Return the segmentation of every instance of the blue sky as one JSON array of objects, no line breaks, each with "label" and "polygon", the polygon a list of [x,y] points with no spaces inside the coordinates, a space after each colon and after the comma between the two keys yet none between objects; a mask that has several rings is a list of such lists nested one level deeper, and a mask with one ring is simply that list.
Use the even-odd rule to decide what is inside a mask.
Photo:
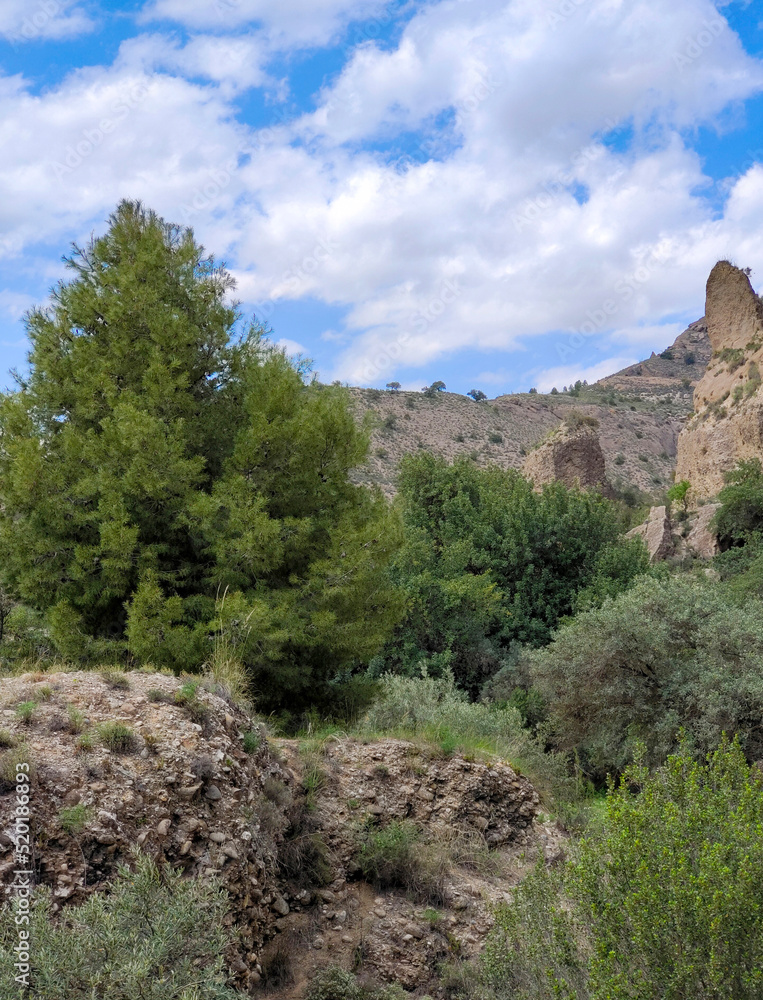
[{"label": "blue sky", "polygon": [[242,311],[265,320],[288,350],[312,357],[321,378],[380,387],[392,379],[414,389],[441,378],[453,392],[481,388],[490,395],[595,379],[663,348],[702,312],[706,274],[720,257],[752,268],[752,282],[763,290],[763,13],[758,2],[693,0],[198,0],[4,0],[0,9],[0,180],[0,371],[26,364],[23,315],[64,273],[61,257],[70,245],[102,230],[120,198],[139,198],[170,220],[192,226],[200,240],[233,270]]}]

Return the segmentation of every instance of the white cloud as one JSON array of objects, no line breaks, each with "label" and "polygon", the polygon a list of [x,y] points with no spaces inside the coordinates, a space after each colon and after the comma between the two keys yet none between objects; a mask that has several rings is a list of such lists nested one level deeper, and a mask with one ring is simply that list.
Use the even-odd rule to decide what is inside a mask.
[{"label": "white cloud", "polygon": [[[624,344],[638,348],[642,353],[641,361],[645,358],[642,352],[661,351],[674,342],[678,335],[686,329],[686,324],[678,323],[668,323],[664,324],[649,324],[618,329],[613,332],[609,339],[612,344]],[[696,315],[693,319],[700,318]]]},{"label": "white cloud", "polygon": [[[763,271],[763,170],[754,151],[729,180],[723,217],[710,201],[708,179],[690,145],[696,125],[714,126],[726,109],[763,89],[763,66],[747,54],[707,0],[588,0],[554,29],[549,20],[557,0],[443,0],[422,5],[389,51],[368,43],[357,49],[335,84],[322,92],[317,110],[292,123],[254,131],[237,120],[234,96],[243,87],[272,87],[265,68],[273,39],[325,38],[350,16],[381,9],[377,3],[239,0],[220,11],[208,0],[156,0],[152,15],[176,18],[194,30],[209,27],[226,35],[198,35],[184,45],[160,35],[142,36],[125,45],[114,66],[84,69],[37,96],[19,78],[0,78],[0,179],[5,195],[0,211],[6,256],[36,242],[86,235],[122,197],[140,197],[170,219],[195,225],[206,245],[233,263],[241,299],[267,320],[274,303],[309,295],[347,311],[347,331],[330,378],[383,384],[405,365],[425,365],[464,348],[505,351],[535,335],[558,331],[548,370],[565,370],[568,384],[591,336],[615,353],[646,335],[632,332],[701,308],[708,269],[723,255]],[[420,148],[401,166],[375,150],[403,130],[409,154],[413,140],[408,130],[420,130]],[[634,139],[612,148],[600,136],[616,122],[632,123]],[[429,146],[432,116],[451,109],[445,141]],[[236,28],[260,21],[269,34],[230,35]]]},{"label": "white cloud", "polygon": [[590,384],[616,372],[637,362],[638,358],[628,357],[612,357],[591,366],[563,366],[547,369],[534,375],[534,384],[540,392],[548,392],[554,387],[560,390],[565,386],[573,385],[577,380],[586,381]]},{"label": "white cloud", "polygon": [[152,0],[143,8],[142,21],[170,20],[198,30],[220,30],[228,32],[250,24],[262,25],[273,40],[280,44],[324,44],[343,26],[353,20],[376,17],[383,23],[388,23],[390,15],[383,0],[269,0]]},{"label": "white cloud", "polygon": [[292,356],[299,355],[306,356],[310,353],[306,347],[298,342],[287,338],[281,338],[275,342],[275,346],[286,351],[287,355]]},{"label": "white cloud", "polygon": [[76,0],[27,0],[2,0],[0,7],[0,35],[15,44],[23,44],[27,42],[45,39],[58,39],[69,38],[90,31],[94,26],[92,21],[80,7],[76,6]]}]

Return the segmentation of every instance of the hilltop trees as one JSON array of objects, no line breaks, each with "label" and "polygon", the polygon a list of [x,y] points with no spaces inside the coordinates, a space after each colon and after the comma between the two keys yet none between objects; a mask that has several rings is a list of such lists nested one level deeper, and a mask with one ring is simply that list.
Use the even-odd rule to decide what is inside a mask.
[{"label": "hilltop trees", "polygon": [[[379,571],[398,542],[399,532],[382,498],[350,482],[347,473],[367,455],[367,435],[355,426],[343,389],[305,382],[305,370],[268,345],[257,327],[235,336],[239,315],[225,300],[233,282],[228,273],[196,243],[190,230],[173,227],[135,203],[123,202],[111,218],[107,234],[74,251],[67,262],[73,276],[54,290],[51,308],[29,314],[30,372],[0,403],[0,580],[12,594],[47,615],[54,642],[63,655],[96,658],[123,656],[127,648],[141,659],[178,668],[198,668],[211,653],[211,633],[227,630],[264,706],[277,705],[287,694],[293,706],[317,698],[331,678],[355,660],[373,654],[394,623],[396,602]],[[229,592],[222,609],[215,596]]]}]

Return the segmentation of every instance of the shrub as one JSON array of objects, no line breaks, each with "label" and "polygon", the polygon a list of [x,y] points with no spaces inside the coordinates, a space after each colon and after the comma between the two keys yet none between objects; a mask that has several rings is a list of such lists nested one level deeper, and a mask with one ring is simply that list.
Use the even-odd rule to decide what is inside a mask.
[{"label": "shrub", "polygon": [[72,807],[62,809],[59,814],[58,818],[59,824],[64,831],[71,836],[77,836],[84,828],[89,817],[90,811],[86,805],[80,803]]},{"label": "shrub", "polygon": [[631,759],[637,742],[645,743],[648,763],[660,764],[675,747],[678,730],[683,726],[698,748],[705,751],[717,744],[723,732],[737,733],[751,757],[763,756],[763,739],[758,722],[763,710],[763,677],[758,666],[763,656],[763,605],[753,599],[739,606],[729,601],[724,591],[708,581],[679,577],[660,579],[646,577],[629,592],[579,615],[561,628],[548,648],[528,654],[528,668],[533,682],[545,698],[555,729],[558,747],[569,750],[578,749],[591,773],[598,778],[621,770]]},{"label": "shrub", "polygon": [[111,688],[115,690],[126,690],[130,688],[130,683],[128,678],[124,672],[113,668],[111,669],[101,670],[99,674],[104,683]]},{"label": "shrub", "polygon": [[38,705],[37,701],[32,700],[21,703],[15,708],[15,713],[20,722],[25,725],[31,725],[36,710]]},{"label": "shrub", "polygon": [[[237,995],[226,985],[228,977],[222,956],[229,940],[223,924],[228,899],[216,882],[188,879],[169,867],[159,868],[153,861],[141,855],[133,872],[122,866],[109,892],[90,895],[80,907],[68,908],[53,922],[51,893],[44,889],[36,890],[31,921],[30,979],[34,986],[34,995],[50,1000],[97,997],[101,1000],[123,1000],[140,997],[145,1000],[235,1000]],[[7,907],[0,916],[0,996],[9,997],[18,995],[12,947],[19,939],[12,909]]]},{"label": "shrub", "polygon": [[390,822],[384,827],[367,831],[358,852],[358,862],[364,877],[380,889],[402,889],[418,901],[442,904],[444,892],[444,880],[448,867],[443,851],[435,845],[426,843],[417,827],[408,820]]},{"label": "shrub", "polygon": [[625,459],[624,455],[620,454],[619,454],[614,458],[614,463],[619,466],[623,465],[625,463]]},{"label": "shrub", "polygon": [[0,749],[7,749],[15,747],[17,743],[16,738],[8,730],[3,728],[4,729],[0,729]]},{"label": "shrub", "polygon": [[500,433],[496,432],[490,432],[488,435],[488,441],[492,444],[498,444],[503,443],[503,437]]},{"label": "shrub", "polygon": [[513,904],[499,907],[481,966],[482,979],[500,996],[517,1000],[663,1000],[667,998],[705,998],[715,1000],[759,1000],[763,983],[763,931],[758,888],[763,878],[763,842],[758,834],[763,822],[763,788],[758,768],[747,768],[741,748],[726,741],[700,764],[685,745],[653,776],[642,765],[630,768],[617,788],[610,787],[602,829],[586,838],[573,858],[559,870],[540,867],[516,889]]},{"label": "shrub", "polygon": [[113,751],[119,753],[129,753],[133,751],[136,743],[134,734],[132,730],[124,724],[117,722],[104,722],[97,727],[98,736],[105,747]]},{"label": "shrub", "polygon": [[248,754],[256,753],[262,744],[262,730],[258,728],[246,731],[242,735],[243,750]]},{"label": "shrub", "polygon": [[715,517],[715,522],[722,545],[741,544],[763,531],[763,466],[757,457],[749,460],[739,462],[736,468],[725,474],[726,484],[719,494],[720,507]]}]

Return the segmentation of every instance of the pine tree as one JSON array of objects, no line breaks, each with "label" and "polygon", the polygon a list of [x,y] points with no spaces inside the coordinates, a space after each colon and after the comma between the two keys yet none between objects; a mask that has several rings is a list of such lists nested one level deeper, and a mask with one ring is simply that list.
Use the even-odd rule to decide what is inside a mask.
[{"label": "pine tree", "polygon": [[245,604],[251,626],[242,656],[260,696],[275,703],[284,695],[280,679],[307,693],[385,638],[396,606],[383,586],[380,570],[398,538],[384,499],[352,483],[348,473],[366,457],[369,435],[354,424],[344,389],[319,385],[264,340],[261,328],[241,329],[239,313],[228,301],[233,278],[196,242],[190,230],[172,226],[137,203],[123,202],[111,217],[107,234],[73,250],[66,262],[74,277],[54,288],[51,308],[32,310],[27,319],[30,371],[0,402],[0,575],[10,593],[47,615],[55,644],[68,655],[97,658],[132,655],[179,669],[198,668],[210,654],[212,629],[221,625],[215,597],[229,588],[229,606]]}]

